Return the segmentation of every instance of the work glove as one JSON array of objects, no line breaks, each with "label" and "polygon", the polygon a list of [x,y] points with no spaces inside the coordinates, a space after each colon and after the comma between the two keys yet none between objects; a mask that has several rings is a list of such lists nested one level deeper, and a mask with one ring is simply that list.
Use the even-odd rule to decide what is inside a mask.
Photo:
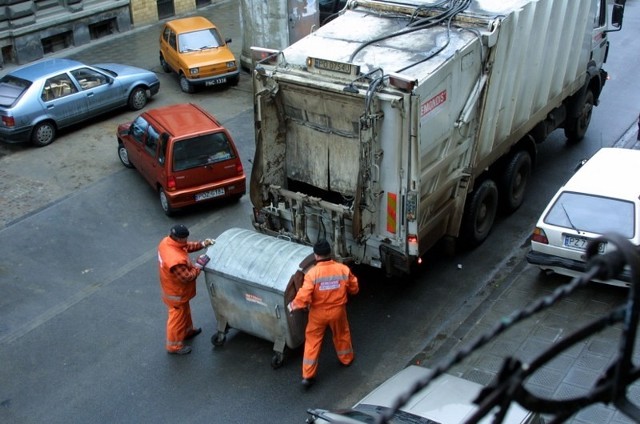
[{"label": "work glove", "polygon": [[204,247],[213,246],[211,245],[215,244],[215,239],[207,238],[202,243]]},{"label": "work glove", "polygon": [[208,256],[205,254],[198,256],[197,261],[196,259],[195,267],[200,268],[198,269],[203,269],[210,260],[209,256]]},{"label": "work glove", "polygon": [[292,302],[289,302],[287,305],[287,309],[289,313],[289,314],[293,314],[292,313],[295,309]]}]

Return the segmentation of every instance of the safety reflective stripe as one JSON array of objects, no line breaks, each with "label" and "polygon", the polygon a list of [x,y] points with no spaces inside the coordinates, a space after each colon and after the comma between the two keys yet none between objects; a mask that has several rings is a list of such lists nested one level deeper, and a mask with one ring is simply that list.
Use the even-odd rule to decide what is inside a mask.
[{"label": "safety reflective stripe", "polygon": [[182,297],[180,296],[174,295],[170,295],[164,294],[164,297],[170,300],[178,301],[182,300]]},{"label": "safety reflective stripe", "polygon": [[397,195],[394,193],[387,193],[387,232],[394,234],[396,233],[396,223]]},{"label": "safety reflective stripe", "polygon": [[309,365],[313,365],[317,363],[318,361],[313,359],[303,358],[303,364]]},{"label": "safety reflective stripe", "polygon": [[342,350],[337,352],[337,355],[346,355],[352,353],[353,353],[353,349],[348,349],[346,350]]},{"label": "safety reflective stripe", "polygon": [[342,275],[321,276],[314,279],[313,280],[313,284],[317,284],[317,283],[334,281],[339,280],[347,280],[349,276],[348,274],[340,274]]},{"label": "safety reflective stripe", "polygon": [[183,345],[183,341],[173,341],[167,340],[166,343],[167,346],[172,346],[181,347]]}]

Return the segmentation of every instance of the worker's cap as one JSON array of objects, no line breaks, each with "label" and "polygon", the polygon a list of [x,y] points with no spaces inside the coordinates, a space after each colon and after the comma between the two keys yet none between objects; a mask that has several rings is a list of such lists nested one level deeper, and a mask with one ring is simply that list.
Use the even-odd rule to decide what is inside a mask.
[{"label": "worker's cap", "polygon": [[170,232],[171,236],[173,236],[177,238],[187,238],[190,234],[188,229],[185,225],[181,224],[177,224],[172,227]]},{"label": "worker's cap", "polygon": [[331,247],[329,243],[326,239],[322,239],[315,243],[315,244],[313,248],[314,253],[317,255],[322,256],[326,256],[330,254],[331,252]]}]

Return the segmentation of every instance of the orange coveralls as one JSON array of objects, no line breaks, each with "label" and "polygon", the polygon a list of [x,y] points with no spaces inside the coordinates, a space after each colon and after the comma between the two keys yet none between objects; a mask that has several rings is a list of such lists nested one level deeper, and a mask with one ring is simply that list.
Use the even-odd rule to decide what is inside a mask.
[{"label": "orange coveralls", "polygon": [[[200,250],[204,246],[199,242],[191,242],[181,243],[168,236],[163,238],[158,247],[159,274],[163,301],[168,306],[168,318],[166,328],[166,350],[173,352],[180,350],[183,346],[184,341],[190,333],[194,331],[189,302],[196,294],[196,279],[201,271],[191,263],[188,253]],[[170,270],[178,264],[186,265],[193,274],[193,279],[185,282]]]},{"label": "orange coveralls", "polygon": [[315,378],[323,338],[327,326],[331,329],[334,345],[339,361],[345,365],[349,365],[353,360],[354,356],[349,325],[346,312],[347,294],[358,294],[359,288],[357,279],[346,265],[338,263],[330,259],[320,260],[305,276],[303,284],[292,302],[294,309],[309,307],[309,314],[305,334],[305,342],[302,369],[302,377],[306,379]]}]

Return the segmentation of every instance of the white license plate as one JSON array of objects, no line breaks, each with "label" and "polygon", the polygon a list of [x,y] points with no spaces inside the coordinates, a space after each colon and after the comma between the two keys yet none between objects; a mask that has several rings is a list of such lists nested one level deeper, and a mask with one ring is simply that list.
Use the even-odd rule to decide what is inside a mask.
[{"label": "white license plate", "polygon": [[226,77],[222,77],[220,78],[216,78],[205,82],[206,87],[207,86],[210,86],[222,84],[226,83],[227,81]]},{"label": "white license plate", "polygon": [[[563,243],[564,247],[583,251],[586,250],[587,244],[589,243],[590,239],[585,238],[576,236],[568,235],[564,235]],[[602,254],[605,250],[606,243],[599,243],[598,248],[598,253]]]},{"label": "white license plate", "polygon": [[201,193],[195,195],[195,199],[196,201],[200,201],[210,199],[216,197],[222,196],[226,193],[225,192],[224,188],[221,188],[217,189]]}]

